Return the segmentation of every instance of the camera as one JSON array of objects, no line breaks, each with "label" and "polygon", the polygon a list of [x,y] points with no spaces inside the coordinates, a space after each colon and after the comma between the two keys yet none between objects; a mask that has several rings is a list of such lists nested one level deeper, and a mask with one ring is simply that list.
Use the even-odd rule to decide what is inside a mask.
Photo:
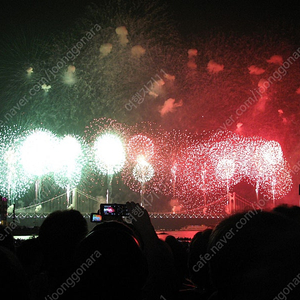
[{"label": "camera", "polygon": [[90,218],[91,222],[99,222],[107,220],[121,220],[123,216],[124,217],[129,216],[129,213],[127,208],[125,204],[100,204],[100,210],[96,213],[92,213]]}]

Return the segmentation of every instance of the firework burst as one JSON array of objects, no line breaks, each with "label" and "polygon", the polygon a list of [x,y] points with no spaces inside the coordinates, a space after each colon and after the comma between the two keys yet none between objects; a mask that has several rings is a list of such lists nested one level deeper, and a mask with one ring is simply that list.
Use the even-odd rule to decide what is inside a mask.
[{"label": "firework burst", "polygon": [[40,177],[48,173],[55,171],[56,152],[52,149],[56,149],[58,141],[56,136],[51,132],[47,130],[41,129],[36,129],[27,133],[25,138],[20,147],[21,163],[25,171],[29,176],[36,177]]},{"label": "firework burst", "polygon": [[[101,174],[107,174],[108,171],[114,173],[119,172],[122,168],[125,161],[125,155],[124,144],[126,143],[129,133],[128,129],[123,125],[115,120],[108,118],[102,118],[93,120],[85,130],[85,141],[90,145],[92,150],[91,152],[92,156],[90,160],[93,165],[91,169],[95,172],[100,171]],[[119,161],[114,168],[113,166],[115,158],[113,156],[116,151],[117,154],[120,149]],[[112,171],[107,169],[113,167]]]},{"label": "firework burst", "polygon": [[275,200],[283,197],[290,191],[292,183],[290,171],[290,168],[283,155],[280,144],[274,141],[269,141],[256,137],[251,140],[252,146],[252,150],[249,154],[251,157],[251,163],[249,166],[250,171],[248,177],[254,184],[256,190],[257,198],[260,190],[267,196]]},{"label": "firework burst", "polygon": [[[132,190],[139,193],[142,188],[145,193],[149,193],[153,192],[161,194],[165,194],[168,189],[169,181],[165,176],[169,172],[168,167],[163,159],[164,143],[164,130],[152,123],[144,122],[137,124],[131,128],[132,138],[128,141],[126,149],[128,158],[125,166],[122,172],[122,178],[125,184]],[[134,177],[134,170],[141,168],[138,166],[141,159],[146,163],[149,164],[149,172],[154,175],[143,184]]]},{"label": "firework burst", "polygon": [[[102,118],[98,119],[94,119],[85,129],[85,140],[90,146],[91,152],[90,150],[89,166],[86,172],[87,179],[84,186],[90,190],[97,188],[100,189],[102,194],[103,192],[102,186],[107,186],[106,197],[108,202],[108,194],[112,195],[112,188],[113,174],[116,179],[118,177],[117,173],[121,171],[125,162],[126,156],[124,145],[126,144],[129,134],[128,128],[115,120],[108,118]],[[118,185],[117,179],[115,183]]]},{"label": "firework burst", "polygon": [[112,175],[121,171],[125,162],[125,151],[121,139],[117,136],[113,134],[106,134],[100,135],[95,141],[93,148],[95,159],[96,165],[100,172],[104,174]]},{"label": "firework burst", "polygon": [[150,163],[147,162],[144,157],[140,157],[137,159],[137,163],[136,165],[133,169],[133,175],[135,179],[143,185],[152,178],[154,174],[154,170]]},{"label": "firework burst", "polygon": [[31,180],[27,175],[22,167],[21,161],[20,150],[20,131],[16,127],[10,128],[6,127],[2,127],[0,137],[1,141],[0,150],[0,161],[1,159],[0,170],[1,177],[0,184],[0,189],[1,195],[5,196],[9,199],[11,203],[15,203],[18,200],[23,196],[24,196],[30,187]]},{"label": "firework burst", "polygon": [[149,160],[153,157],[154,151],[154,145],[152,140],[146,136],[145,135],[137,134],[130,138],[128,143],[127,146],[127,152],[130,160],[135,161],[137,160],[139,156],[143,156],[145,160]]},{"label": "firework burst", "polygon": [[72,189],[76,187],[79,183],[82,177],[82,171],[87,162],[86,161],[85,148],[79,137],[67,135],[60,139],[56,149],[57,155],[56,161],[57,165],[56,169],[54,173],[54,179],[57,184],[62,188],[67,189]]}]

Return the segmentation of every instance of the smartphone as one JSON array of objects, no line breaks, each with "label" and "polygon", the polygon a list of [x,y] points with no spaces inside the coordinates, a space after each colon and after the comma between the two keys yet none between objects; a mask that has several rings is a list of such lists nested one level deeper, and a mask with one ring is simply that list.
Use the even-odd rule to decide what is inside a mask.
[{"label": "smartphone", "polygon": [[129,214],[126,204],[100,204],[100,213],[102,217],[107,216],[117,216],[115,217],[124,216],[128,216]]},{"label": "smartphone", "polygon": [[102,217],[101,214],[95,213],[91,213],[90,217],[90,221],[93,222],[100,222],[102,221]]}]

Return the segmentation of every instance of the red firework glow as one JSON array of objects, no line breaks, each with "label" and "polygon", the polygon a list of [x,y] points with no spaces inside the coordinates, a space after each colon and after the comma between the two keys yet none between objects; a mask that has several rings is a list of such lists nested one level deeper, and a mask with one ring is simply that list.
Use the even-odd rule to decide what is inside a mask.
[{"label": "red firework glow", "polygon": [[[154,154],[154,144],[152,140],[148,137],[141,134],[137,134],[130,138],[129,142],[127,144],[127,151],[128,161],[122,175],[124,181],[132,190],[137,191],[138,189],[142,196],[142,198],[146,188],[145,184],[153,178],[155,171],[150,162]],[[152,186],[154,183],[152,181]]]},{"label": "red firework glow", "polygon": [[[121,124],[109,119],[102,119],[93,121],[86,131],[91,144],[100,133],[113,131],[127,140],[126,147],[127,159],[121,174],[124,183],[133,191],[148,194],[153,192],[157,194],[168,196],[178,200],[187,209],[194,209],[204,206],[216,213],[224,211],[227,200],[225,196],[240,182],[245,181],[254,186],[258,199],[259,193],[274,201],[283,198],[291,190],[292,182],[289,165],[284,158],[280,144],[274,141],[270,141],[257,137],[244,137],[231,132],[220,132],[210,135],[196,136],[189,133],[175,130],[167,132],[151,123],[141,123],[127,130]],[[218,204],[209,206],[222,197],[225,199]]]},{"label": "red firework glow", "polygon": [[177,160],[177,194],[188,209],[196,208],[214,202],[216,198],[220,198],[228,193],[235,185],[241,181],[246,181],[255,186],[257,195],[260,191],[267,197],[274,201],[283,197],[291,190],[292,180],[289,167],[283,156],[281,147],[276,141],[268,141],[257,137],[249,138],[242,137],[238,135],[227,132],[212,135],[210,139],[205,142],[195,141],[184,149]]},{"label": "red firework glow", "polygon": [[[152,136],[152,139],[141,135],[136,135],[129,149],[129,157],[136,159],[139,154],[149,158],[155,171],[154,177],[148,182],[148,192],[158,190],[160,186],[164,186],[163,194],[173,195],[173,199],[178,198],[187,209],[195,209],[201,206],[209,205],[230,192],[235,185],[241,181],[246,181],[255,187],[257,194],[262,193],[267,197],[274,200],[282,198],[290,191],[292,183],[289,167],[283,156],[279,143],[272,141],[268,141],[258,137],[245,137],[229,132],[220,132],[207,137],[197,137],[184,133],[174,131]],[[125,182],[129,176],[128,185],[137,192],[140,187],[138,183],[133,184],[132,170],[124,176]],[[221,212],[226,202],[226,198],[218,207],[210,208]]]},{"label": "red firework glow", "polygon": [[[168,194],[169,182],[167,173],[169,172],[169,168],[165,165],[165,161],[162,156],[163,152],[163,146],[165,143],[164,137],[165,133],[160,127],[156,128],[153,124],[144,122],[146,123],[141,123],[132,128],[133,136],[129,140],[127,144],[127,162],[122,173],[122,178],[125,184],[132,190],[136,192],[140,192],[142,188],[145,194],[153,192],[159,194]],[[142,160],[151,170],[151,176],[146,176],[147,180],[144,182],[138,179],[137,172],[139,164],[139,160]]]}]

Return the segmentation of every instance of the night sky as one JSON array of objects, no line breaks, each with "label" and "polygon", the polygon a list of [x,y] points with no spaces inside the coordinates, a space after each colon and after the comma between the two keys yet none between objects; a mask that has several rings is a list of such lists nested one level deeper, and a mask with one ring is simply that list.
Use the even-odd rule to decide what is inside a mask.
[{"label": "night sky", "polygon": [[[233,68],[233,62],[229,58],[243,53],[242,47],[247,53],[234,68],[241,68],[239,72],[244,72],[244,68],[252,64],[258,65],[264,68],[263,62],[272,55],[281,54],[285,60],[299,45],[300,41],[299,27],[300,23],[300,6],[291,1],[238,1],[234,0],[226,1],[221,0],[205,1],[188,0],[184,1],[168,1],[156,0],[156,6],[163,7],[167,15],[166,20],[159,20],[161,24],[157,25],[157,19],[147,26],[153,31],[149,36],[159,44],[162,42],[171,45],[174,49],[173,73],[180,72],[179,66],[187,57],[187,50],[194,47],[199,51],[197,58],[199,67],[213,58],[220,63],[225,63],[225,69]],[[49,53],[52,51],[52,64],[57,62],[64,52],[56,53],[51,50],[45,51],[47,43],[60,43],[59,47],[63,47],[64,41],[77,31],[77,39],[80,38],[81,31],[80,19],[87,17],[87,7],[94,3],[103,9],[98,15],[96,22],[106,30],[110,26],[108,20],[100,19],[106,15],[105,8],[111,9],[117,2],[121,7],[131,1],[85,1],[75,0],[71,1],[49,0],[42,1],[32,0],[25,1],[9,1],[1,3],[0,16],[1,37],[0,42],[0,91],[8,90],[0,99],[0,112],[5,113],[17,99],[11,99],[13,95],[7,88],[8,84],[13,92],[14,88],[14,80],[21,80],[19,76],[24,76],[24,68],[28,68],[36,58],[47,62]],[[183,87],[177,88],[176,98],[185,98],[184,107],[189,107],[190,102],[195,103],[195,99],[203,95],[199,89],[195,91],[197,83],[196,81],[183,84],[184,88],[190,83],[188,94],[185,90],[182,94]],[[282,108],[285,114],[290,109],[291,119],[295,120],[295,108],[288,105],[287,109],[281,106],[280,101],[274,106],[275,112]],[[200,118],[209,118],[217,107],[206,107]],[[196,123],[200,130],[219,126],[219,124],[209,124],[205,121],[200,124]],[[229,79],[228,73],[223,80],[228,80],[228,84],[238,80],[238,74]],[[286,79],[289,84],[293,84],[293,89],[297,89],[296,76],[295,72],[292,83],[290,78]],[[164,122],[174,127],[174,121],[166,117]],[[170,32],[164,31],[164,24],[172,26]],[[158,115],[153,114],[152,121],[156,122],[160,120]],[[138,39],[132,43],[140,42],[146,44],[147,40]],[[229,104],[226,109],[220,107],[230,116]],[[8,97],[12,101],[5,106],[4,103]],[[251,87],[245,85],[243,89],[248,92]],[[138,12],[134,17],[137,19],[141,17]],[[218,96],[215,91],[211,90],[212,95]],[[174,94],[170,92],[168,96],[174,98]],[[204,78],[206,87],[208,78]],[[238,41],[246,36],[245,41]],[[125,97],[133,94],[132,90]],[[246,45],[238,46],[239,42]],[[143,34],[140,30],[137,35]],[[174,70],[177,64],[179,69]],[[141,119],[145,118],[141,113]],[[221,124],[226,120],[225,116]],[[130,0],[134,3],[139,1]]]},{"label": "night sky", "polygon": [[[257,1],[216,0],[154,1],[162,14],[158,16],[146,16],[138,10],[133,16],[124,11],[119,19],[110,14],[115,6],[121,7],[133,3],[140,3],[136,0],[124,1],[36,0],[18,1],[11,0],[0,4],[0,120],[5,120],[5,115],[26,94],[30,102],[7,121],[22,126],[43,126],[61,135],[71,131],[82,135],[85,127],[94,118],[109,117],[130,125],[143,121],[155,122],[167,129],[186,129],[197,133],[214,130],[225,124],[230,124],[227,129],[246,136],[260,136],[265,139],[279,141],[292,168],[298,163],[300,150],[300,58],[289,68],[287,74],[275,82],[262,98],[261,102],[251,106],[242,116],[237,116],[236,111],[259,85],[263,79],[274,74],[278,65],[266,62],[274,55],[280,55],[285,60],[300,46],[300,5],[292,1]],[[73,62],[76,77],[73,82],[64,81],[69,66],[60,69],[60,74],[51,79],[51,89],[49,93],[42,91],[29,98],[28,91],[69,51],[96,22],[104,29],[88,43]],[[149,96],[146,101],[130,112],[123,109],[127,101],[151,78],[163,70],[177,79],[173,82],[167,82],[155,99]],[[147,49],[139,69],[137,60],[132,64],[131,47],[140,44]],[[115,29],[119,26],[127,26],[130,42],[124,47],[119,45]],[[104,59],[99,60],[99,47],[107,42],[112,43],[114,51]],[[211,62],[223,67],[222,71],[209,72],[207,65]],[[188,49],[197,49],[197,53],[188,63]],[[164,115],[160,112],[169,99],[170,110]],[[262,70],[264,74],[251,74],[249,66]],[[26,76],[27,67],[33,67],[33,76]],[[101,7],[88,12],[88,6],[94,4]],[[300,181],[300,174],[296,171],[294,183]],[[189,64],[195,64],[194,70]]]},{"label": "night sky", "polygon": [[[231,0],[227,1],[221,0],[206,1],[188,0],[186,1],[179,0],[175,1],[161,1],[161,3],[166,3],[173,14],[180,31],[185,35],[204,33],[214,27],[219,28],[225,31],[233,31],[240,32],[241,34],[258,30],[263,26],[267,26],[271,24],[276,24],[280,25],[291,23],[296,26],[299,25],[300,6],[294,1],[243,1]],[[103,3],[104,1],[94,1],[66,0],[62,1],[56,0],[52,0],[36,1],[38,0],[16,1],[14,0],[1,3],[0,19],[2,32],[6,32],[14,28],[24,28],[28,27],[32,30],[51,32],[58,30],[63,30],[73,25],[74,20],[82,15],[86,6],[92,3]]]}]

